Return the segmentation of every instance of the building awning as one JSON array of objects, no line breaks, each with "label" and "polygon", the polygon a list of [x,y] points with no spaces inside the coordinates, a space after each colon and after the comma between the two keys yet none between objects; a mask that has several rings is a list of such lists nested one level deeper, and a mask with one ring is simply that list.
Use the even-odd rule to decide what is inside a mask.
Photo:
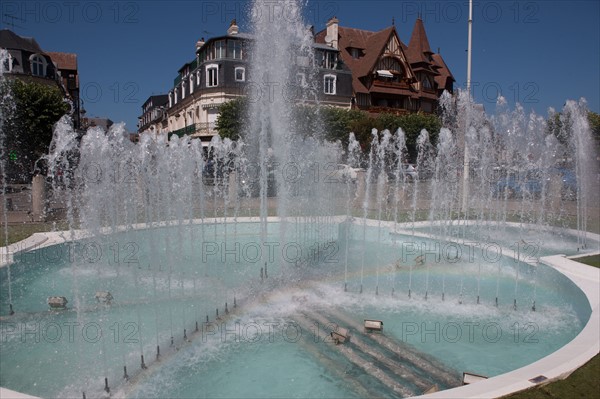
[{"label": "building awning", "polygon": [[394,75],[388,70],[377,70],[377,74],[380,76],[384,77],[393,78]]}]

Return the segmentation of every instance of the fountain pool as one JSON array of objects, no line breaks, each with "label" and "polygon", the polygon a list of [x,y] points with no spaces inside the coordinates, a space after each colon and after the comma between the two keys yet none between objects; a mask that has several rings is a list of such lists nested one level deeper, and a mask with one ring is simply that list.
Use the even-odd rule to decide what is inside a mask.
[{"label": "fountain pool", "polygon": [[[388,364],[379,364],[373,354],[361,352],[351,337],[349,346],[359,353],[359,362],[342,351],[325,335],[337,325],[350,329],[356,340],[368,340],[359,327],[365,318],[384,320],[386,339],[418,357],[402,359],[379,342],[369,342],[370,348],[406,368],[401,395],[416,395],[435,385],[442,389],[459,385],[463,370],[492,377],[537,361],[571,341],[585,326],[592,311],[586,296],[573,282],[549,266],[523,258],[518,260],[509,245],[480,252],[473,241],[441,241],[426,235],[413,235],[390,222],[369,221],[365,230],[368,263],[362,270],[362,223],[347,224],[339,217],[319,226],[321,231],[329,231],[319,252],[301,243],[305,229],[298,229],[298,236],[289,237],[293,247],[277,241],[282,229],[281,221],[271,220],[265,246],[255,241],[261,224],[255,218],[240,218],[235,227],[211,223],[170,226],[83,238],[74,243],[47,245],[63,239],[57,233],[50,234],[50,240],[28,252],[15,253],[12,266],[12,296],[16,314],[1,318],[3,387],[39,396],[54,397],[103,395],[105,377],[113,394],[128,397],[189,397],[200,391],[205,397],[280,397],[290,391],[301,397],[395,396],[394,386],[377,372],[399,378]],[[64,295],[70,300],[66,310],[50,310],[45,300],[52,295]],[[7,315],[6,268],[2,268],[1,314]],[[97,302],[96,291],[109,291],[114,298],[110,304]],[[175,253],[165,242],[177,235]],[[348,264],[342,261],[348,233]],[[203,246],[191,245],[202,234],[206,240]],[[271,250],[269,256],[258,257],[259,250]],[[425,261],[420,265],[415,259],[425,252]],[[146,370],[141,369],[141,354],[145,355]],[[123,365],[130,379],[125,382]],[[364,367],[373,361],[375,369]],[[266,273],[262,259],[267,259]]]}]

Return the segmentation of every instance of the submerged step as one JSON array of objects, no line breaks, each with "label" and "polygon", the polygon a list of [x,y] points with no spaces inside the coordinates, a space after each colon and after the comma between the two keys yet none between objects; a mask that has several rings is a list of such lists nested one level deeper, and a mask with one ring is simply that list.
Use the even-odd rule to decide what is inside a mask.
[{"label": "submerged step", "polygon": [[378,358],[384,358],[388,360],[393,360],[399,364],[404,364],[408,375],[414,376],[414,381],[418,381],[419,388],[430,388],[434,383],[446,388],[460,386],[461,382],[460,373],[442,364],[427,354],[418,351],[412,347],[404,343],[398,341],[389,336],[377,333],[362,333],[363,327],[360,323],[337,309],[335,315],[324,310],[319,315],[329,323],[334,322],[347,328],[354,329],[354,335],[350,342],[362,344],[366,347],[379,353]]}]

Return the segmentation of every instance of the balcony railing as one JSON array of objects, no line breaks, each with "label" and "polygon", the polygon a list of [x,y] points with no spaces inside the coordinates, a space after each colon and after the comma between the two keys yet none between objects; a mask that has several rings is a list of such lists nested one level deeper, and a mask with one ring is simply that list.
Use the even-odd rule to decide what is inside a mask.
[{"label": "balcony railing", "polygon": [[218,133],[215,127],[215,122],[207,122],[203,123],[195,123],[169,133],[169,139],[172,135],[176,135],[182,137],[185,135],[192,136],[190,135],[200,136],[209,135],[213,135]]},{"label": "balcony railing", "polygon": [[374,80],[373,81],[373,85],[376,86],[391,88],[406,89],[410,89],[410,85],[404,80],[400,81],[401,82],[387,81],[376,79]]},{"label": "balcony railing", "polygon": [[216,125],[214,122],[207,122],[203,123],[196,123],[196,133],[199,135],[210,135],[217,134]]}]

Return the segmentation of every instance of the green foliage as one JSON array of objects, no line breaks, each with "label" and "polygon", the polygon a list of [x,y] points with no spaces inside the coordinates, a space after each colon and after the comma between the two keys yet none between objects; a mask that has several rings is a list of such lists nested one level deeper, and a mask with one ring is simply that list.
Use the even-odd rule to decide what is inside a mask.
[{"label": "green foliage", "polygon": [[13,181],[28,182],[36,160],[48,153],[53,133],[53,126],[60,118],[68,112],[70,106],[64,100],[63,94],[57,86],[52,86],[35,82],[26,82],[16,79],[9,81],[5,81],[0,88],[0,93],[2,97],[2,102],[1,106],[4,117],[4,124],[3,129],[6,133],[4,147],[10,155],[8,165],[9,178]]},{"label": "green foliage", "polygon": [[216,129],[222,138],[228,138],[232,140],[236,140],[244,135],[243,127],[247,125],[248,100],[244,97],[239,97],[221,105],[219,109],[219,114],[216,121]]},{"label": "green foliage", "polygon": [[569,138],[567,134],[567,129],[564,129],[564,119],[559,111],[550,115],[547,121],[547,133],[555,136],[562,145],[567,145]]},{"label": "green foliage", "polygon": [[328,140],[333,141],[340,140],[345,148],[347,146],[349,134],[352,131],[351,126],[370,119],[365,113],[357,110],[351,110],[332,107],[323,107],[321,113],[323,124],[325,128],[325,136]]},{"label": "green foliage", "polygon": [[[319,107],[311,105],[296,105],[292,111],[294,133],[299,135],[320,137],[330,141],[340,140],[344,148],[348,146],[349,133],[353,132],[363,151],[368,151],[372,137],[371,132],[374,127],[380,132],[386,128],[393,133],[400,127],[405,132],[409,156],[412,159],[416,159],[416,140],[423,128],[429,132],[431,142],[435,145],[441,125],[440,119],[436,115],[426,114],[413,114],[399,115],[383,113],[373,117],[364,111],[343,109],[334,107]],[[242,128],[247,120],[247,101],[240,98],[223,104],[220,109],[220,114],[217,120],[217,129],[220,135],[235,140],[242,135]]]},{"label": "green foliage", "polygon": [[[571,134],[571,122],[570,115],[561,112],[557,112],[549,116],[547,123],[547,134],[551,134],[555,136],[562,145],[567,145]],[[593,138],[598,142],[600,141],[600,115],[592,111],[588,111],[588,121]]]},{"label": "green foliage", "polygon": [[317,107],[309,105],[297,105],[293,107],[291,117],[294,122],[292,127],[294,130],[294,134],[310,137],[316,136],[318,137],[322,134],[321,127],[318,122],[319,120],[319,110]]}]

